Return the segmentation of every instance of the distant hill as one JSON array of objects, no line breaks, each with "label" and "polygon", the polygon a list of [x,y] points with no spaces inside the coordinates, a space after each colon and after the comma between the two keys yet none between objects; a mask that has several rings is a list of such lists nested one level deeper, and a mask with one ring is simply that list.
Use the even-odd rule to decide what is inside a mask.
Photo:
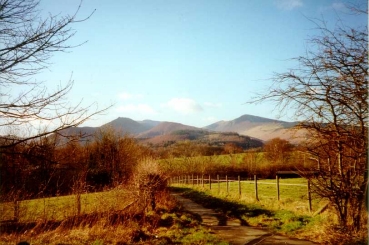
[{"label": "distant hill", "polygon": [[154,127],[144,132],[137,135],[137,138],[149,138],[161,135],[167,135],[172,133],[173,132],[181,130],[199,130],[201,129],[192,126],[184,125],[179,123],[171,122],[162,122],[160,123]]},{"label": "distant hill", "polygon": [[118,118],[108,123],[101,126],[101,128],[107,127],[111,127],[120,132],[123,134],[127,134],[136,135],[151,129],[153,127],[154,127],[160,123],[160,122],[149,120],[139,121],[135,121],[129,118],[119,117]]},{"label": "distant hill", "polygon": [[303,131],[297,131],[293,128],[298,122],[288,122],[260,117],[251,115],[244,115],[240,117],[230,121],[220,121],[210,125],[203,128],[209,130],[220,132],[236,132],[242,135],[245,135],[256,138],[266,141],[277,137],[289,140],[292,142],[298,142],[303,136]]},{"label": "distant hill", "polygon": [[138,139],[142,142],[153,144],[161,144],[164,142],[174,142],[182,140],[194,140],[200,142],[212,142],[217,145],[225,143],[236,143],[245,146],[249,143],[254,146],[259,145],[258,140],[266,141],[277,137],[291,141],[293,143],[299,142],[304,136],[304,132],[300,130],[298,131],[294,130],[294,126],[298,123],[271,119],[250,115],[243,115],[233,120],[227,121],[220,121],[207,126],[203,128],[199,128],[174,122],[163,122],[150,120],[136,121],[129,118],[120,117],[99,127],[76,127],[64,130],[62,134],[70,135],[74,134],[93,135],[97,130],[111,127],[123,135],[128,134]]},{"label": "distant hill", "polygon": [[216,132],[212,132],[205,130],[196,128],[194,129],[184,129],[168,132],[168,133],[146,138],[145,139],[141,138],[139,139],[141,143],[147,144],[160,145],[171,144],[179,141],[188,140],[198,143],[204,144],[212,146],[217,146],[221,147],[226,144],[231,143],[236,145],[244,149],[248,149],[252,148],[261,147],[263,144],[261,140],[252,138],[247,136],[240,135],[236,133]]},{"label": "distant hill", "polygon": [[61,135],[69,136],[70,135],[74,135],[89,136],[93,135],[99,128],[97,127],[70,127],[72,128],[65,129],[61,131],[60,132]]},{"label": "distant hill", "polygon": [[136,121],[139,123],[145,126],[146,127],[150,128],[149,129],[154,127],[161,123],[160,121],[148,120],[144,120],[142,121]]}]

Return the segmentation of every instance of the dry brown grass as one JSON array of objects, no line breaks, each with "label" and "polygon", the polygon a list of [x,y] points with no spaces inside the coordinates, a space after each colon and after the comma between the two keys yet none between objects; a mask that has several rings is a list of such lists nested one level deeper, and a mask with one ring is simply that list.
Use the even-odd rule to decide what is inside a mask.
[{"label": "dry brown grass", "polygon": [[[138,165],[133,182],[133,184],[119,188],[127,190],[123,196],[115,195],[109,201],[113,200],[113,203],[108,202],[103,195],[95,201],[100,208],[95,209],[90,212],[71,216],[56,220],[44,219],[35,219],[25,222],[11,222],[6,225],[3,223],[0,231],[0,244],[15,244],[21,241],[27,241],[33,244],[121,244],[136,243],[140,241],[148,241],[152,240],[157,241],[158,228],[163,227],[168,228],[174,224],[173,222],[167,222],[165,214],[169,214],[178,210],[177,204],[175,200],[165,188],[165,178],[161,173],[157,165],[154,161],[147,159]],[[151,198],[155,198],[155,207],[151,207]],[[110,190],[107,194],[111,194],[115,190]],[[121,207],[120,203],[126,203],[124,207]],[[157,188],[159,183],[162,188]],[[144,199],[140,194],[144,193]]]},{"label": "dry brown grass", "polygon": [[[98,213],[85,214],[66,218],[62,221],[42,221],[26,224],[17,224],[6,229],[2,229],[0,237],[0,244],[14,244],[21,241],[27,241],[33,244],[103,244],[120,244],[124,244],[153,238],[157,228],[162,224],[161,219],[162,214],[170,212],[176,209],[177,205],[175,200],[167,191],[163,191],[157,194],[157,209],[143,212],[135,202],[124,210]],[[23,225],[23,229],[19,228]]]}]

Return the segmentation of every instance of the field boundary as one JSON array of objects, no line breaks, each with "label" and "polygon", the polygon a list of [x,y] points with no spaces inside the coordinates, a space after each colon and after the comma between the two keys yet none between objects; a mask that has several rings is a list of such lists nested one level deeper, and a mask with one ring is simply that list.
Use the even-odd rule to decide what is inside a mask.
[{"label": "field boundary", "polygon": [[[307,202],[309,212],[312,212],[312,200],[310,186],[310,181],[306,178],[306,184],[296,183],[281,183],[281,178],[277,175],[274,181],[270,179],[268,183],[264,180],[259,181],[258,177],[254,174],[254,180],[242,180],[240,174],[235,178],[234,176],[230,177],[226,175],[222,178],[218,175],[216,175],[216,178],[212,178],[212,175],[206,174],[202,175],[186,175],[176,176],[169,179],[169,184],[172,185],[178,184],[181,185],[187,185],[201,187],[205,189],[212,190],[217,190],[219,194],[225,188],[225,193],[230,194],[231,192],[230,184],[232,184],[234,188],[234,183],[237,183],[237,193],[239,198],[241,198],[243,193],[243,184],[250,184],[254,185],[254,193],[253,197],[259,202],[260,189],[258,185],[275,185],[275,197],[277,201],[280,201],[281,193],[281,186],[300,187],[306,187],[305,191]],[[222,184],[224,185],[225,182],[225,187],[220,185]],[[235,192],[233,189],[233,193]]]}]

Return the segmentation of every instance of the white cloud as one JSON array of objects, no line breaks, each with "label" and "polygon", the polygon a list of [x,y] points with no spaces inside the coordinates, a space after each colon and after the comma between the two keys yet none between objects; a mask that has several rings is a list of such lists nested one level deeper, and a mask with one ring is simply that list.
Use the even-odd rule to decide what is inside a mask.
[{"label": "white cloud", "polygon": [[154,115],[158,113],[153,109],[153,108],[146,104],[130,104],[126,105],[120,106],[116,109],[118,112],[123,112],[128,113],[132,112],[141,114],[145,114]]},{"label": "white cloud", "polygon": [[194,113],[198,112],[203,111],[203,109],[198,103],[191,99],[187,98],[174,98],[167,102],[168,103],[163,104],[163,108],[164,107],[170,108],[182,114],[186,114],[185,115]]},{"label": "white cloud", "polygon": [[208,107],[214,108],[218,108],[222,107],[222,104],[220,103],[206,102],[203,104]]},{"label": "white cloud", "polygon": [[279,9],[286,10],[292,10],[296,8],[304,6],[302,0],[275,0],[274,3]]},{"label": "white cloud", "polygon": [[124,100],[136,99],[140,99],[144,97],[143,96],[142,94],[135,94],[124,92],[118,94],[118,98]]}]

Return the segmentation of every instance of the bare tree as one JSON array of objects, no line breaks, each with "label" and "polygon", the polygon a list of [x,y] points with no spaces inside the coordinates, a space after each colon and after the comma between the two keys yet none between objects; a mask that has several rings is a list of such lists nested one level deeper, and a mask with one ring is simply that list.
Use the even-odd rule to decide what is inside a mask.
[{"label": "bare tree", "polygon": [[[0,0],[0,133],[4,143],[0,147],[8,147],[32,139],[54,133],[66,128],[79,125],[92,116],[103,111],[93,108],[95,104],[83,108],[81,101],[78,105],[71,105],[66,97],[73,87],[72,79],[65,86],[60,85],[53,91],[48,90],[43,82],[35,80],[34,76],[49,66],[48,60],[57,52],[64,52],[79,45],[71,45],[67,43],[76,33],[71,26],[75,24],[87,20],[91,15],[83,19],[77,19],[80,5],[73,15],[62,16],[49,14],[49,17],[43,17],[39,8],[39,0]],[[9,136],[14,131],[33,128],[36,121],[48,122],[49,128],[37,131],[33,130],[27,136],[18,134],[14,138],[15,133]]]},{"label": "bare tree", "polygon": [[264,147],[265,154],[267,159],[273,163],[278,165],[285,164],[287,163],[289,158],[292,151],[293,146],[289,141],[279,138],[274,138],[264,143]]},{"label": "bare tree", "polygon": [[324,21],[316,23],[321,34],[310,39],[310,48],[305,55],[295,58],[299,65],[297,69],[292,69],[288,72],[275,74],[273,84],[267,94],[261,95],[251,103],[269,100],[276,102],[281,111],[293,109],[299,119],[304,119],[297,127],[306,129],[309,134],[307,141],[307,150],[318,162],[317,176],[312,177],[312,190],[322,197],[329,199],[337,212],[341,227],[353,231],[360,229],[362,222],[362,210],[367,179],[368,113],[368,39],[367,26],[356,28],[347,27],[342,22],[332,30],[328,28]]}]

